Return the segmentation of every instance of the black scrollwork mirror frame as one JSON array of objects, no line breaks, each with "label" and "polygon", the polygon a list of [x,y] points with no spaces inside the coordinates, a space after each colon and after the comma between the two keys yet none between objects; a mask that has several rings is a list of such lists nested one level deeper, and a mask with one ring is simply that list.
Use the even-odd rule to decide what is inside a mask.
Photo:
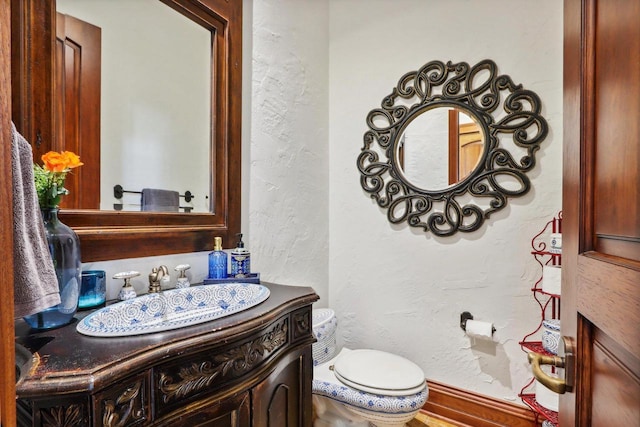
[{"label": "black scrollwork mirror frame", "polygon": [[[387,209],[388,220],[394,224],[407,223],[439,236],[449,236],[459,232],[471,232],[479,229],[490,215],[506,206],[508,198],[522,196],[530,190],[531,184],[526,174],[536,166],[535,154],[548,132],[547,122],[541,115],[541,100],[535,93],[515,84],[508,75],[498,75],[496,63],[487,59],[471,67],[466,61],[457,63],[436,61],[429,62],[419,69],[405,74],[391,93],[382,100],[381,107],[371,110],[366,119],[369,129],[364,135],[364,144],[357,161],[362,187],[381,208]],[[400,167],[398,155],[400,140],[405,129],[419,114],[439,106],[459,108],[473,117],[483,130],[484,140],[484,151],[475,169],[461,181],[444,189],[432,191],[418,187],[407,178]],[[516,154],[522,152],[522,156],[516,160]]]}]

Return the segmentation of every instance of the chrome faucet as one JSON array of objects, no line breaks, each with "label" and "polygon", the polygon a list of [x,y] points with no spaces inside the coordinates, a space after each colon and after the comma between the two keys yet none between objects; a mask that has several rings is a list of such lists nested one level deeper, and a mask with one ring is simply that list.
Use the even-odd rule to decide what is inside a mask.
[{"label": "chrome faucet", "polygon": [[158,267],[154,267],[149,275],[149,288],[148,293],[157,293],[161,292],[161,281],[164,276],[169,274],[168,268],[164,264]]}]

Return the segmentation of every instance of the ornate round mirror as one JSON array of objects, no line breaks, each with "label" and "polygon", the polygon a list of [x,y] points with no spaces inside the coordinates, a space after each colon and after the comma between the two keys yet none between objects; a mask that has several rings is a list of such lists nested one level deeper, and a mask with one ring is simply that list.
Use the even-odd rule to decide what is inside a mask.
[{"label": "ornate round mirror", "polygon": [[418,70],[410,72],[401,77],[396,87],[382,100],[381,107],[370,111],[367,117],[368,130],[364,136],[364,145],[357,161],[363,189],[385,210],[390,223],[406,223],[441,236],[477,230],[491,214],[505,207],[508,198],[525,195],[530,190],[530,180],[526,175],[535,165],[535,154],[548,132],[547,123],[540,113],[542,103],[536,94],[514,83],[508,75],[498,75],[496,63],[485,59],[472,67],[464,62],[458,63],[431,61]]}]

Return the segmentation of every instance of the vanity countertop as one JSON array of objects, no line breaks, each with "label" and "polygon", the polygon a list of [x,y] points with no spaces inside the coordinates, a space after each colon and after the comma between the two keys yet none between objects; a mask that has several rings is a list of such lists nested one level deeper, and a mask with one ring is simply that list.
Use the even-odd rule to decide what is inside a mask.
[{"label": "vanity countertop", "polygon": [[17,398],[26,398],[51,394],[91,393],[150,365],[174,359],[188,353],[216,348],[248,337],[284,315],[309,305],[319,298],[312,288],[263,283],[270,291],[269,298],[255,307],[214,321],[174,330],[149,334],[123,337],[94,337],[82,335],[76,331],[77,319],[84,317],[92,311],[79,311],[71,324],[60,328],[39,332],[33,332],[23,320],[16,320],[16,343],[23,346],[33,354],[31,368],[21,375],[16,385]]}]

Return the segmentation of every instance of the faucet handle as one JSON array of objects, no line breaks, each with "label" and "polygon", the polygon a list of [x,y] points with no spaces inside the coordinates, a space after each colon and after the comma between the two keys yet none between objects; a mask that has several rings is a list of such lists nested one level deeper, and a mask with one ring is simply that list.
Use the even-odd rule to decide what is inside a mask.
[{"label": "faucet handle", "polygon": [[134,277],[140,276],[140,273],[137,271],[125,271],[127,272],[122,272],[114,274],[113,278],[116,279],[125,279],[125,281]]},{"label": "faucet handle", "polygon": [[185,272],[187,270],[191,268],[192,267],[188,264],[179,264],[181,265],[177,265],[174,269],[175,271],[179,272],[179,278],[184,278],[186,277]]},{"label": "faucet handle", "polygon": [[137,295],[135,289],[131,286],[130,279],[141,275],[138,271],[127,271],[118,273],[113,276],[114,279],[124,279],[124,284],[122,288],[119,293],[118,298],[123,301],[129,299],[135,298]]},{"label": "faucet handle", "polygon": [[190,286],[190,282],[185,273],[185,271],[191,268],[189,264],[180,264],[175,267],[174,270],[179,272],[179,276],[177,279],[176,288],[185,288]]}]

